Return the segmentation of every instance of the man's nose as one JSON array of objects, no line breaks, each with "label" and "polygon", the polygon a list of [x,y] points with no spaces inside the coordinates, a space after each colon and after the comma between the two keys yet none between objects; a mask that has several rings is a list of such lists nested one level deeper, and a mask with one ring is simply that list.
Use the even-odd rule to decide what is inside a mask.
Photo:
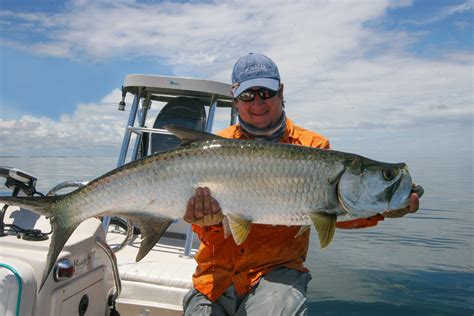
[{"label": "man's nose", "polygon": [[265,101],[265,100],[261,98],[259,94],[258,93],[255,95],[254,104],[255,104],[259,105],[264,103]]}]

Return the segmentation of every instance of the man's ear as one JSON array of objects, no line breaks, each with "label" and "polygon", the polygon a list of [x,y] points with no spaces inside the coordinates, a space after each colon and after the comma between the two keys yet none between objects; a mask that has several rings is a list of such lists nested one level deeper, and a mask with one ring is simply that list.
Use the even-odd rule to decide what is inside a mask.
[{"label": "man's ear", "polygon": [[278,96],[282,99],[283,99],[283,96],[284,84],[280,84],[280,88],[278,92]]},{"label": "man's ear", "polygon": [[237,99],[233,98],[232,103],[233,108],[237,111],[238,114],[239,110],[239,109],[237,104],[237,102],[238,104]]}]

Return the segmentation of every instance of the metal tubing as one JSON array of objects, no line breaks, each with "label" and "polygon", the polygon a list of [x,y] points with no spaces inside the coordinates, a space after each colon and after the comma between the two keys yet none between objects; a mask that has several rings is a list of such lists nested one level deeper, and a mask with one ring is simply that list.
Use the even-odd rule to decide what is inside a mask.
[{"label": "metal tubing", "polygon": [[63,189],[72,187],[79,188],[86,186],[88,183],[88,181],[65,181],[58,184],[51,189],[50,189],[46,195],[47,196],[49,196],[56,195],[56,192]]},{"label": "metal tubing", "polygon": [[128,122],[126,128],[125,135],[123,140],[121,149],[118,162],[117,163],[117,167],[122,166],[125,162],[129,144],[130,143],[131,131],[128,130],[128,127],[133,127],[135,120],[139,102],[140,100],[139,96],[141,93],[141,88],[139,88],[138,94],[134,96],[134,99],[130,113]]},{"label": "metal tubing", "polygon": [[231,108],[231,116],[230,125],[235,125],[237,121],[238,115],[238,113],[234,104]]},{"label": "metal tubing", "polygon": [[123,249],[132,238],[133,236],[133,225],[131,221],[127,219],[122,219],[126,222],[127,226],[126,231],[126,235],[123,241],[118,245],[114,247],[111,247],[111,248],[114,253],[118,252]]},{"label": "metal tubing", "polygon": [[[119,158],[117,163],[117,167],[122,166],[125,162],[127,154],[130,141],[131,133],[128,127],[133,127],[135,120],[140,99],[139,95],[140,96],[142,88],[139,88],[137,95],[134,96],[134,100],[132,104],[132,107],[130,111],[129,119],[127,123],[125,134],[120,152]],[[104,231],[105,235],[107,235],[108,228],[110,223],[110,217],[106,216],[102,218],[102,224]]]},{"label": "metal tubing", "polygon": [[[217,105],[217,96],[214,94],[211,99],[210,107],[206,126],[206,132],[211,133],[212,131],[215,114],[216,109]],[[192,230],[192,225],[189,225],[186,235],[186,239],[184,248],[184,252],[183,257],[187,258],[191,258],[193,257],[189,254],[191,253],[194,234]]]},{"label": "metal tubing", "polygon": [[[144,127],[149,106],[151,96],[151,92],[148,92],[146,99],[142,100],[138,115],[139,117],[138,127]],[[142,134],[138,133],[136,136],[135,142],[132,154],[132,161],[136,160],[138,156],[138,152],[140,147],[140,145],[142,138]]]},{"label": "metal tubing", "polygon": [[186,235],[186,239],[184,248],[184,252],[182,257],[188,258],[192,258],[192,256],[190,255],[192,247],[193,240],[194,238],[194,234],[192,230],[192,225],[190,224],[187,231]]},{"label": "metal tubing", "polygon": [[100,237],[96,236],[95,242],[97,246],[103,250],[106,254],[111,264],[113,272],[114,279],[115,289],[113,296],[113,301],[114,303],[120,294],[122,289],[122,287],[120,277],[117,264],[116,258],[114,253],[105,241],[101,240]]},{"label": "metal tubing", "polygon": [[210,107],[207,120],[206,128],[206,132],[210,133],[212,132],[213,124],[215,116],[215,113],[217,105],[217,96],[214,94],[211,99]]}]

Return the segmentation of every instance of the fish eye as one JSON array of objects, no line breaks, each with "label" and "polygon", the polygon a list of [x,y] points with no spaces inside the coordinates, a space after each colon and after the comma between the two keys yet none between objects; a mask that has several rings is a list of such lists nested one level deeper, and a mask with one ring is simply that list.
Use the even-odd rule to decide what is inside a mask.
[{"label": "fish eye", "polygon": [[397,175],[397,171],[395,168],[391,167],[385,167],[382,171],[382,175],[384,179],[384,180],[389,181],[393,180],[396,176]]}]

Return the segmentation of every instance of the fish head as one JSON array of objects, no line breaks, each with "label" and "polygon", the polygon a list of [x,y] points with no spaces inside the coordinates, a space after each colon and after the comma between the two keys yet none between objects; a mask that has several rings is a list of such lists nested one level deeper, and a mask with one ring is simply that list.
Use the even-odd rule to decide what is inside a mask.
[{"label": "fish head", "polygon": [[338,187],[338,199],[343,208],[353,217],[368,217],[386,211],[395,210],[407,207],[409,203],[409,197],[412,190],[412,180],[407,167],[404,163],[393,164],[378,162],[360,157],[356,157],[357,161],[354,161],[347,165],[339,180]]}]

